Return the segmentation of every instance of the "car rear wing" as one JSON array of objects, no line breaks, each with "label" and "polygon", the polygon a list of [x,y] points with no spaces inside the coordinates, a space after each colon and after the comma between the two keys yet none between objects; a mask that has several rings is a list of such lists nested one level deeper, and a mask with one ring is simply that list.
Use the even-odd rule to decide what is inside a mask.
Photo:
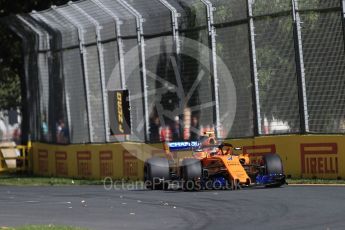
[{"label": "car rear wing", "polygon": [[184,142],[171,142],[165,143],[166,147],[164,148],[167,149],[168,148],[170,152],[185,151],[191,151],[195,149],[200,148],[201,145],[199,141],[188,141]]},{"label": "car rear wing", "polygon": [[202,144],[198,141],[188,141],[184,142],[165,142],[163,143],[164,149],[166,153],[168,152],[187,151],[193,151],[197,149],[208,148],[217,148],[230,147],[234,149],[235,150],[242,150],[242,148],[234,148],[232,144],[226,143],[219,144],[213,145],[204,145]]}]

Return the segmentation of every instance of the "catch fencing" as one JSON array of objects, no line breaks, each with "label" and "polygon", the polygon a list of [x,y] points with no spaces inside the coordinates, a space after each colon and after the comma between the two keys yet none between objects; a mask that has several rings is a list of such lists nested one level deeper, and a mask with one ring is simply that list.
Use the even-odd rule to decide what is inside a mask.
[{"label": "catch fencing", "polygon": [[[193,140],[206,131],[215,131],[220,138],[240,138],[266,135],[287,134],[343,134],[345,130],[345,35],[344,30],[345,6],[344,1],[336,0],[93,0],[81,0],[62,6],[55,6],[45,11],[13,16],[7,19],[8,25],[23,41],[29,122],[31,139],[42,142],[64,144],[99,143],[124,141],[147,142]],[[111,92],[119,92],[127,89],[129,93],[129,133],[115,136],[114,125],[122,131],[121,116],[123,107],[110,103]]]}]

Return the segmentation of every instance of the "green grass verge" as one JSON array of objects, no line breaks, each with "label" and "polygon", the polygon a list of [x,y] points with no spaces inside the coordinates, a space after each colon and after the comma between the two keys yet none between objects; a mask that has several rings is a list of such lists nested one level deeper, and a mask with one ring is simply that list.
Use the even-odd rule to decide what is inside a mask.
[{"label": "green grass verge", "polygon": [[84,228],[72,227],[68,226],[64,226],[46,225],[27,225],[29,226],[24,226],[15,228],[7,227],[0,227],[0,230],[35,230],[70,230],[85,230]]},{"label": "green grass verge", "polygon": [[287,179],[288,184],[316,184],[314,185],[321,184],[335,184],[340,185],[344,184],[345,186],[345,180],[329,179],[307,179],[291,178],[292,179]]},{"label": "green grass verge", "polygon": [[17,186],[68,186],[79,185],[77,186],[84,185],[103,185],[103,181],[101,180],[97,180],[75,179],[66,178],[46,177],[40,177],[25,175],[0,175],[0,185]]},{"label": "green grass verge", "polygon": [[[17,186],[70,186],[79,185],[77,186],[86,185],[103,185],[105,181],[101,180],[97,180],[75,179],[68,178],[46,177],[41,177],[29,175],[23,175],[10,174],[6,175],[0,175],[0,185]],[[327,179],[307,179],[291,178],[287,180],[288,184],[336,184],[345,185],[345,180]]]}]

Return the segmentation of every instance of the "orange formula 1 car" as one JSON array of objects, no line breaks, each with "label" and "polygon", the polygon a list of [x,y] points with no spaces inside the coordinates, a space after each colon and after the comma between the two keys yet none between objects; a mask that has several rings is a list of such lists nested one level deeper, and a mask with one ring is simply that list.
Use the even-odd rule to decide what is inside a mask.
[{"label": "orange formula 1 car", "polygon": [[166,148],[167,158],[162,158],[154,157],[147,160],[144,167],[144,178],[146,186],[151,189],[161,189],[168,188],[170,183],[177,184],[185,190],[216,189],[238,189],[244,187],[255,185],[262,185],[268,187],[279,187],[286,184],[281,158],[276,154],[266,154],[258,164],[251,164],[248,154],[235,154],[233,150],[239,150],[242,148],[235,148],[230,144],[220,143],[210,134],[207,136],[202,136],[197,144],[194,144],[192,158],[187,158],[177,161],[173,159],[169,148]]}]

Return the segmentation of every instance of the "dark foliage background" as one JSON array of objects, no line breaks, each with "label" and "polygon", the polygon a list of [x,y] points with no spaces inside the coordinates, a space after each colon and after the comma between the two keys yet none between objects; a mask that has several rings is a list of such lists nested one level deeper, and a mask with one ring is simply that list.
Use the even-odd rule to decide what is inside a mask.
[{"label": "dark foliage background", "polygon": [[[21,52],[22,54],[21,40],[7,28],[6,23],[0,23],[0,105],[0,109],[21,108],[22,104],[22,90],[21,82],[23,64]],[[14,14],[25,13],[31,12],[33,10],[40,11],[48,8],[52,5],[59,5],[66,4],[69,0],[0,0],[0,22],[7,16]]]}]

